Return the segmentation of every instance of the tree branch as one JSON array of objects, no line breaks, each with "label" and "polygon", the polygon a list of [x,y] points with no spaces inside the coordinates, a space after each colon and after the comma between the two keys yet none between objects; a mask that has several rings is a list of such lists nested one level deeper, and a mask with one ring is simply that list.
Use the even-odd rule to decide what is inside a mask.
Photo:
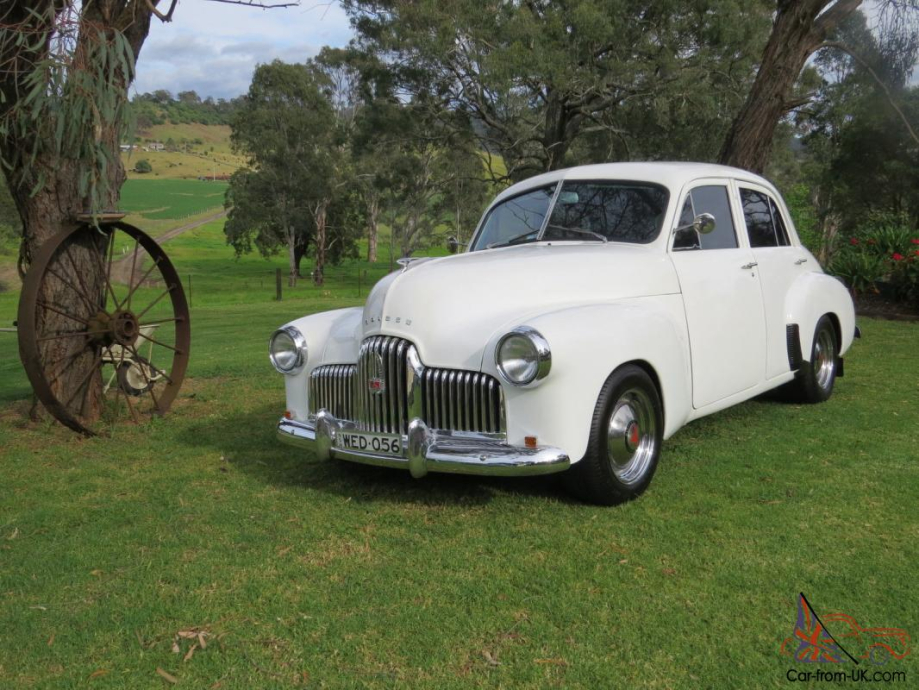
[{"label": "tree branch", "polygon": [[145,0],[147,6],[153,15],[165,23],[172,22],[172,16],[176,8],[178,0],[171,0],[170,6],[168,10],[165,14],[158,10],[153,0]]},{"label": "tree branch", "polygon": [[862,66],[872,77],[884,92],[890,105],[897,113],[914,141],[919,145],[919,137],[901,108],[897,105],[889,88],[865,59],[844,43],[836,41],[826,41],[821,43],[818,49],[829,48],[834,48],[846,53]]},{"label": "tree branch", "polygon": [[288,2],[265,2],[261,0],[208,0],[206,1],[227,4],[232,4],[263,9],[275,9],[299,6],[301,0],[292,0]]},{"label": "tree branch", "polygon": [[813,29],[813,36],[820,42],[833,32],[840,24],[844,20],[861,6],[863,0],[838,0],[835,4],[815,19]]}]

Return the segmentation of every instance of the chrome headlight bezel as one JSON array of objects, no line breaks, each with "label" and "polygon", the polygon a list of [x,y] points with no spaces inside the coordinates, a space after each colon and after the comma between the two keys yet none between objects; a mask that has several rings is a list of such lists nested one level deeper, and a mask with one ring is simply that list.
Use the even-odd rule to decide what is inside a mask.
[{"label": "chrome headlight bezel", "polygon": [[[512,330],[500,338],[495,349],[495,364],[502,379],[509,384],[520,387],[528,386],[545,378],[551,370],[551,351],[548,341],[536,330],[527,326],[521,326]],[[512,339],[530,349],[533,366],[529,367],[526,374],[515,378],[509,370],[503,351],[504,347],[512,341]]]},{"label": "chrome headlight bezel", "polygon": [[[273,366],[279,373],[290,376],[298,374],[302,371],[306,364],[308,356],[308,350],[305,338],[301,332],[294,326],[285,326],[276,330],[269,339],[269,358]],[[284,368],[279,362],[275,348],[276,339],[282,335],[290,338],[293,344],[296,355],[294,363],[288,368]]]}]

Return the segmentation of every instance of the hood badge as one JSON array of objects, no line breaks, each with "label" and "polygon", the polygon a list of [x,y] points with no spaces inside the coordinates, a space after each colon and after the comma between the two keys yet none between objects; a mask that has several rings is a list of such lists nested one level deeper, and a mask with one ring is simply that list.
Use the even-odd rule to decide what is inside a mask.
[{"label": "hood badge", "polygon": [[399,324],[404,322],[405,326],[411,326],[413,320],[409,318],[387,316],[383,317],[382,315],[378,317],[372,315],[369,319],[364,317],[363,322],[365,326],[367,326],[383,322]]},{"label": "hood badge", "polygon": [[368,369],[368,375],[367,379],[368,389],[372,394],[379,395],[383,394],[386,390],[386,384],[383,357],[377,353],[372,353],[368,359],[367,363]]}]

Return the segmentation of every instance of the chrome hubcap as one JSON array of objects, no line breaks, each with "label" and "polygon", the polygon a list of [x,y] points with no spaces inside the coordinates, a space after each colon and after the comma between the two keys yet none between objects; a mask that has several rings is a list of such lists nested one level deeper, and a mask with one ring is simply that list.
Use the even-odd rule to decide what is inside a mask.
[{"label": "chrome hubcap", "polygon": [[818,335],[815,345],[814,356],[814,367],[815,375],[818,385],[824,390],[828,389],[832,381],[836,363],[835,352],[835,340],[833,334],[826,330],[822,330]]},{"label": "chrome hubcap", "polygon": [[612,471],[618,480],[624,484],[631,485],[640,482],[648,470],[656,450],[656,423],[651,400],[645,391],[635,388],[623,393],[615,404],[608,424],[607,447],[608,457]]}]

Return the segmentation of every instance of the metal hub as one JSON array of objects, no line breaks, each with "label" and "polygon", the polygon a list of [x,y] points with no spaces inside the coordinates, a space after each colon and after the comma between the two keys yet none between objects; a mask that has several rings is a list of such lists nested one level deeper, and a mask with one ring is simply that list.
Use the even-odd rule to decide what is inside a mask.
[{"label": "metal hub", "polygon": [[120,310],[111,314],[101,311],[96,313],[88,322],[88,331],[93,334],[91,339],[105,346],[116,344],[127,346],[134,345],[139,335],[140,331],[138,319],[131,311]]},{"label": "metal hub", "polygon": [[814,351],[814,371],[817,382],[821,389],[826,390],[831,385],[835,369],[836,362],[835,349],[835,339],[832,333],[825,329],[818,334]]},{"label": "metal hub", "polygon": [[634,387],[624,392],[616,402],[609,420],[607,438],[607,453],[611,468],[616,478],[624,484],[630,485],[640,482],[645,475],[655,454],[657,441],[656,434],[656,421],[651,400],[645,391]]},{"label": "metal hub", "polygon": [[139,332],[138,321],[134,314],[129,311],[118,311],[112,316],[111,323],[112,321],[111,329],[112,335],[115,341],[123,345],[133,345],[137,339]]}]

